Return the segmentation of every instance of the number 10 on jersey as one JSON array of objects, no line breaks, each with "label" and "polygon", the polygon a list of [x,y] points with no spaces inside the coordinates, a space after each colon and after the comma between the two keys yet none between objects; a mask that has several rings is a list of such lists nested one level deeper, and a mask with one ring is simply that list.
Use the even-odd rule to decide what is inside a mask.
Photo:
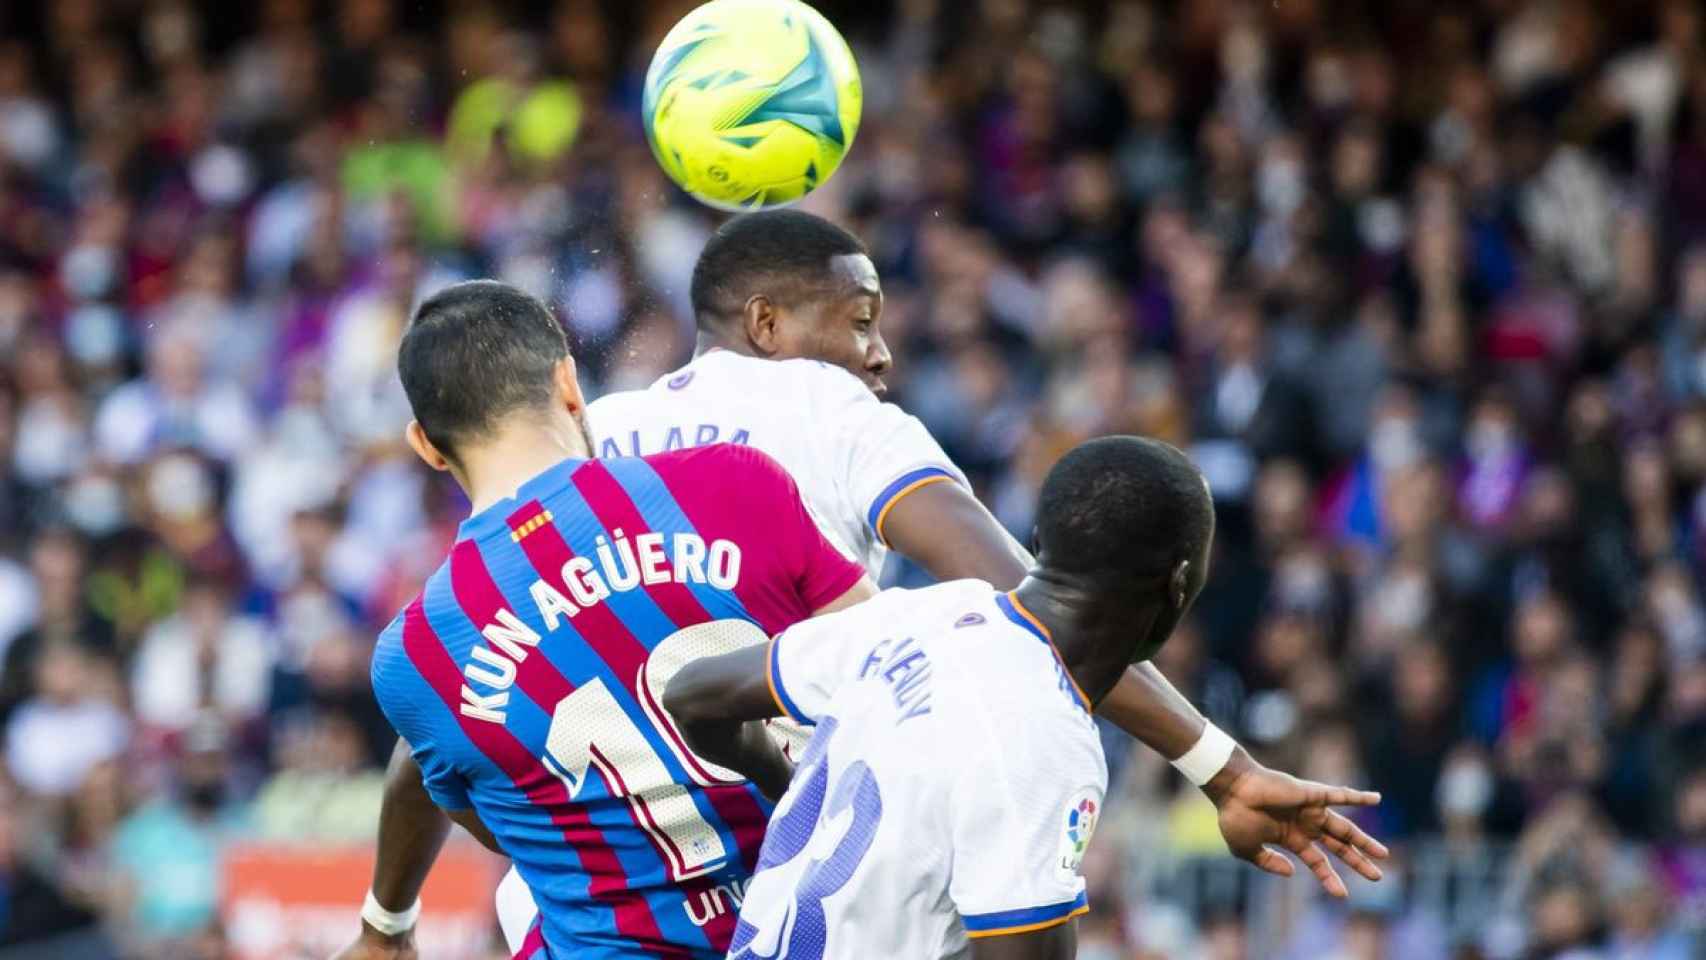
[{"label": "number 10 on jersey", "polygon": [[[635,824],[645,831],[667,862],[672,880],[679,882],[714,871],[725,863],[729,854],[718,831],[701,815],[693,795],[673,777],[666,763],[601,677],[586,681],[554,706],[543,765],[566,784],[571,800],[579,799],[591,769],[596,769],[611,794],[627,801]],[[758,627],[743,620],[722,620],[683,628],[655,646],[635,681],[635,696],[657,733],[697,784],[709,787],[743,782],[739,775],[692,754],[660,704],[662,692],[676,672],[689,660],[730,652],[768,639]]]}]

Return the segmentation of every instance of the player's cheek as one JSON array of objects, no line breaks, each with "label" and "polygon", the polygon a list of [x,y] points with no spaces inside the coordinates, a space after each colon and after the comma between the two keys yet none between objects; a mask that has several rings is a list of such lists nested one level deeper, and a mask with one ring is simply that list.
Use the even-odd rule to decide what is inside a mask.
[{"label": "player's cheek", "polygon": [[844,331],[827,334],[824,339],[824,355],[833,359],[834,363],[844,368],[855,372],[863,369],[863,344],[861,338],[855,331]]}]

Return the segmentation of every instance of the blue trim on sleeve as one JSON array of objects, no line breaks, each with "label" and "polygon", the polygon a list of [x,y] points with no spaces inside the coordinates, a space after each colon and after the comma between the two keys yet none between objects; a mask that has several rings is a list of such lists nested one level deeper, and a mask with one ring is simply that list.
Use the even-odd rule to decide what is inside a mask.
[{"label": "blue trim on sleeve", "polygon": [[1082,891],[1072,900],[1049,905],[983,914],[969,915],[962,914],[961,919],[968,932],[973,933],[1028,927],[1062,919],[1088,907],[1087,893]]},{"label": "blue trim on sleeve", "polygon": [[769,647],[767,668],[772,689],[780,705],[790,718],[803,725],[815,725],[815,721],[806,716],[786,690],[781,673],[779,661],[779,653],[782,636],[777,636],[770,643]]},{"label": "blue trim on sleeve", "polygon": [[867,512],[867,522],[873,531],[877,530],[877,525],[883,511],[893,499],[909,486],[926,477],[938,476],[952,480],[956,479],[951,472],[941,467],[933,466],[926,466],[907,472],[890,483],[874,499]]}]

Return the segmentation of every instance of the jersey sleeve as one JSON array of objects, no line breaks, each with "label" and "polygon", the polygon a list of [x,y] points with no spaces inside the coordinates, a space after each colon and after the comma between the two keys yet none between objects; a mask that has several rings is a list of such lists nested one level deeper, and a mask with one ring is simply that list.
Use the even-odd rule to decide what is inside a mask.
[{"label": "jersey sleeve", "polygon": [[417,746],[411,742],[411,752],[422,772],[423,785],[435,804],[447,810],[464,810],[472,808],[473,804],[468,792],[468,785],[461,773],[444,761],[430,743]]},{"label": "jersey sleeve", "polygon": [[796,624],[771,639],[766,658],[766,672],[769,689],[780,711],[800,724],[815,724],[842,685],[858,678],[863,665],[881,652],[878,648],[885,644],[884,620],[896,597],[908,591],[891,588],[855,606]]},{"label": "jersey sleeve", "polygon": [[820,393],[825,412],[825,425],[851,510],[855,510],[879,541],[886,543],[882,526],[891,507],[909,494],[932,483],[954,482],[970,488],[967,480],[919,419],[875,396],[861,381],[841,370],[823,365]]},{"label": "jersey sleeve", "polygon": [[1080,864],[1103,803],[1105,777],[1099,755],[1083,747],[1083,734],[1051,735],[1045,730],[1027,730],[996,720],[985,726],[986,749],[962,751],[977,761],[963,765],[946,806],[953,852],[949,892],[970,938],[1026,933],[1064,923],[1089,910]]},{"label": "jersey sleeve", "polygon": [[444,809],[463,810],[473,806],[465,776],[452,765],[439,746],[430,713],[434,709],[442,710],[436,694],[412,666],[402,648],[400,618],[382,634],[375,648],[371,669],[371,680],[376,700],[394,729],[410,746],[411,754],[422,771],[423,784],[434,803]]}]

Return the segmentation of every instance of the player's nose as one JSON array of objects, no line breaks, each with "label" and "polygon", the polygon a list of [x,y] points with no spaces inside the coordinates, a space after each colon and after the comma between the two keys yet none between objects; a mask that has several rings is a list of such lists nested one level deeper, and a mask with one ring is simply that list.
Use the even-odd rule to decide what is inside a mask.
[{"label": "player's nose", "polygon": [[876,337],[867,350],[866,369],[873,388],[879,395],[887,390],[882,378],[892,370],[892,355],[881,337]]}]

